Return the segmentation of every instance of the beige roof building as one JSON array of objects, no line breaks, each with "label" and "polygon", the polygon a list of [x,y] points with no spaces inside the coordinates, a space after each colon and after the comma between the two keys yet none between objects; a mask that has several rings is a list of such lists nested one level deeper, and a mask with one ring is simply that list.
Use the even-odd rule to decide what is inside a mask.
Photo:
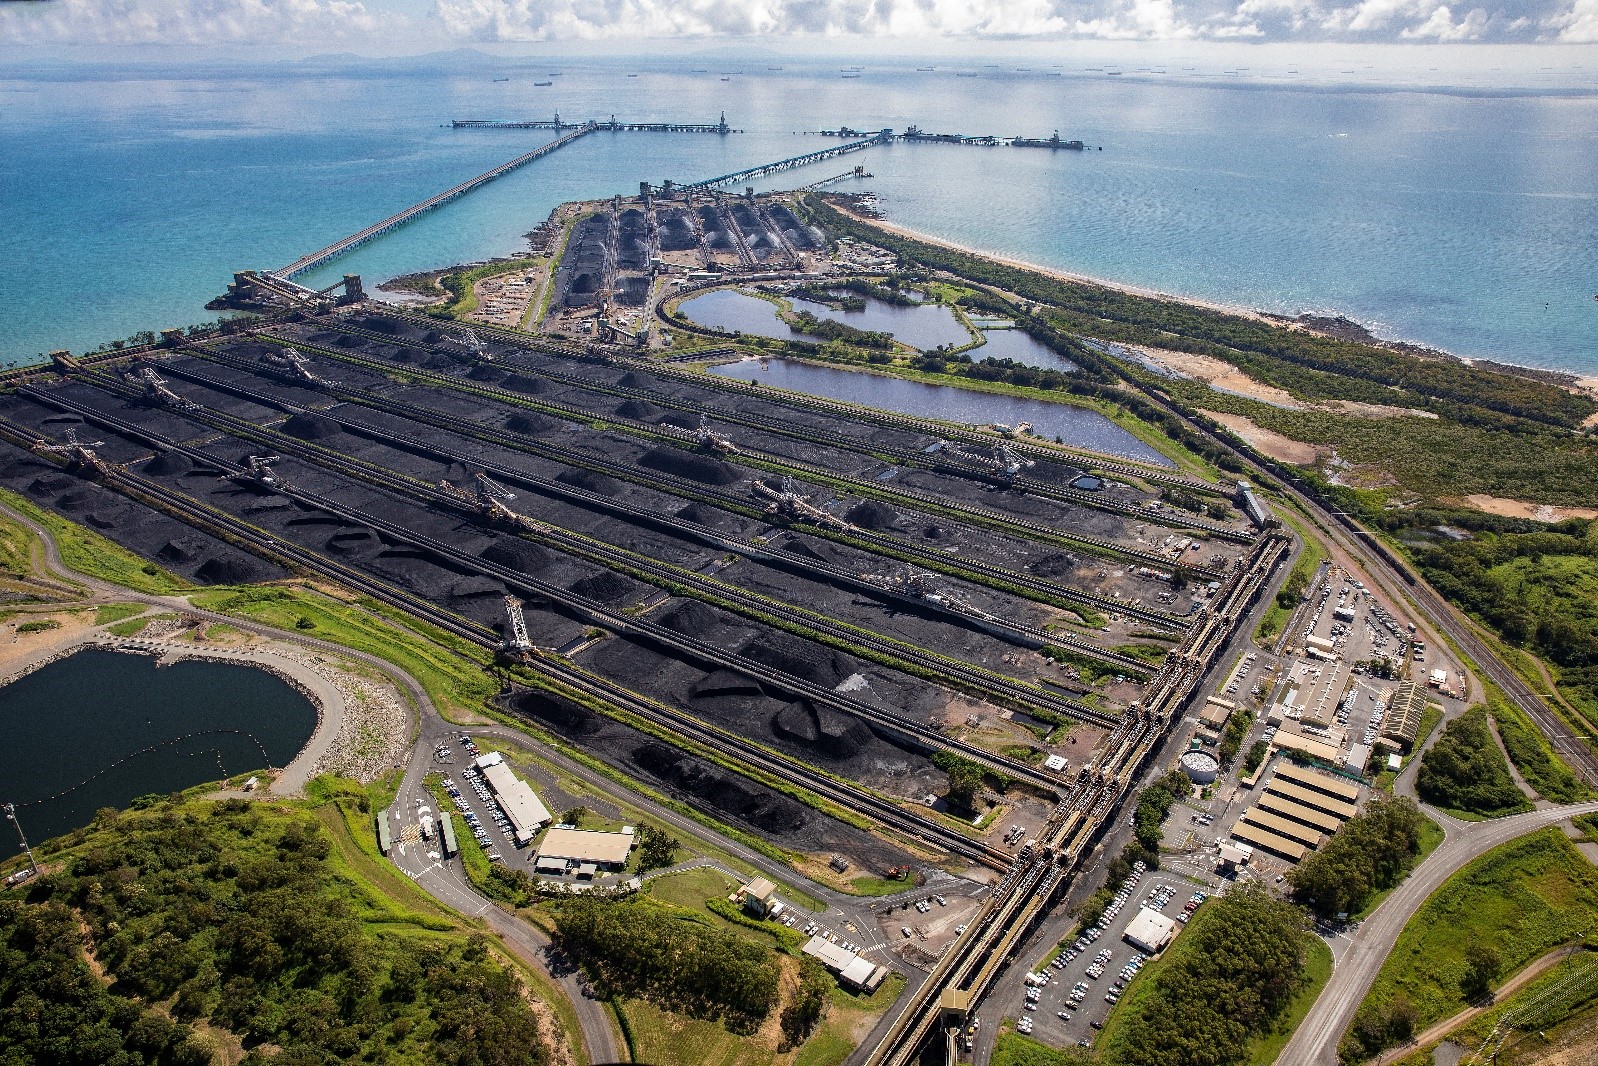
[{"label": "beige roof building", "polygon": [[535,859],[535,869],[539,872],[562,872],[574,865],[580,867],[589,866],[601,869],[615,870],[624,866],[634,842],[634,834],[551,828],[540,843]]}]

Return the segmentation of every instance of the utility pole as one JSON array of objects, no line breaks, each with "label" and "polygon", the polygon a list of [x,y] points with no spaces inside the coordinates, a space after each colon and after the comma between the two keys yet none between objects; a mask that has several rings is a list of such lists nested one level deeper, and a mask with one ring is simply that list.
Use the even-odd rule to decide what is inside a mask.
[{"label": "utility pole", "polygon": [[39,867],[18,819],[15,813],[15,803],[8,802],[0,805],[0,809],[4,810],[6,816],[16,827],[21,842],[35,876],[39,876]]}]

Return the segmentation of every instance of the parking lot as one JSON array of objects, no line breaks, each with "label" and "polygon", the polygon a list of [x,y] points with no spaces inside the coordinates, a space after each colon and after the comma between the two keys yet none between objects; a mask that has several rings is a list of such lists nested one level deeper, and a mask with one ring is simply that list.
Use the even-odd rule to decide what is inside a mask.
[{"label": "parking lot", "polygon": [[1003,1004],[1003,1014],[1017,1018],[1017,1030],[1053,1046],[1090,1045],[1121,991],[1147,960],[1145,954],[1122,938],[1142,906],[1161,913],[1177,922],[1178,934],[1189,913],[1199,905],[1193,883],[1165,871],[1138,872],[1118,887],[1118,904],[1112,904],[1099,925],[1047,961],[1037,973],[1042,980],[1028,985],[1021,1002]]},{"label": "parking lot", "polygon": [[[467,765],[457,771],[443,770],[443,784],[456,806],[465,825],[456,827],[458,833],[468,833],[477,841],[491,861],[509,866],[528,867],[528,859],[516,846],[510,825],[478,771]],[[467,762],[481,754],[479,747],[463,734],[459,739],[459,746]],[[435,762],[447,765],[454,760],[452,749],[442,745],[435,755]]]}]

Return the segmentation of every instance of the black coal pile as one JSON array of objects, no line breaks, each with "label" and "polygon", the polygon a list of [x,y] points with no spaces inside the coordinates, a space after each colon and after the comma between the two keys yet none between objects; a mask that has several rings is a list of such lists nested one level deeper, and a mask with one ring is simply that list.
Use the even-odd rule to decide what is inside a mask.
[{"label": "black coal pile", "polygon": [[618,386],[626,388],[648,388],[651,382],[635,372],[628,370],[616,383]]},{"label": "black coal pile", "polygon": [[718,509],[696,502],[688,505],[675,512],[675,517],[685,521],[707,526],[715,527],[726,521],[728,515]]},{"label": "black coal pile", "polygon": [[887,505],[875,500],[862,500],[851,507],[845,514],[846,520],[860,528],[880,531],[896,528],[900,515]]},{"label": "black coal pile", "polygon": [[846,654],[781,633],[771,632],[756,636],[741,649],[739,654],[772,669],[830,689],[859,671],[857,662]]},{"label": "black coal pile", "polygon": [[719,485],[730,485],[742,480],[743,476],[738,469],[727,463],[712,457],[665,446],[653,448],[638,459],[638,463],[643,466],[708,484]]},{"label": "black coal pile", "polygon": [[570,586],[570,590],[579,596],[602,603],[614,602],[633,597],[639,586],[634,582],[609,570],[580,580]]},{"label": "black coal pile", "polygon": [[0,468],[0,479],[10,482],[16,482],[28,477],[56,470],[52,465],[38,459],[24,458],[11,461]]},{"label": "black coal pile", "polygon": [[449,590],[449,595],[455,600],[478,600],[503,597],[505,590],[504,585],[485,575],[469,575],[453,583]]},{"label": "black coal pile", "polygon": [[811,821],[810,811],[795,801],[748,785],[709,763],[683,754],[662,744],[650,743],[639,746],[631,754],[632,761],[648,773],[765,832],[778,833],[801,829]]},{"label": "black coal pile", "polygon": [[840,554],[827,542],[813,542],[794,536],[790,536],[780,544],[781,549],[798,556],[829,564],[834,564],[840,562]]},{"label": "black coal pile", "polygon": [[764,693],[757,681],[748,675],[729,669],[719,669],[707,675],[694,685],[689,695],[696,699],[706,699],[724,697],[759,697]]},{"label": "black coal pile", "polygon": [[156,476],[179,476],[187,474],[194,469],[194,464],[189,457],[179,452],[165,450],[143,466],[143,473]]},{"label": "black coal pile", "polygon": [[501,382],[502,387],[529,395],[538,395],[546,393],[553,387],[544,379],[525,374],[516,373],[509,376]]},{"label": "black coal pile", "polygon": [[1054,553],[1035,560],[1027,565],[1027,570],[1036,575],[1044,577],[1059,577],[1069,575],[1074,569],[1077,561],[1070,555],[1063,553]]},{"label": "black coal pile", "polygon": [[719,627],[720,620],[715,611],[707,605],[697,600],[684,599],[678,602],[656,618],[657,623],[674,631],[685,635],[699,637]]},{"label": "black coal pile", "polygon": [[490,365],[484,364],[478,364],[467,375],[471,380],[488,384],[499,384],[507,380],[510,375],[506,372]]},{"label": "black coal pile", "polygon": [[307,441],[325,440],[336,436],[342,432],[342,426],[332,418],[313,412],[301,412],[288,419],[282,426],[282,431],[288,435]]},{"label": "black coal pile", "polygon": [[935,541],[941,541],[949,538],[952,534],[947,530],[942,527],[935,524],[930,524],[923,528],[922,534],[924,538]]},{"label": "black coal pile", "polygon": [[91,512],[83,516],[83,522],[88,525],[97,529],[104,530],[117,528],[121,524],[113,517],[96,512]]},{"label": "black coal pile", "polygon": [[816,707],[807,701],[800,700],[786,705],[776,712],[771,723],[777,735],[801,742],[834,757],[849,758],[859,753],[872,741],[873,735],[868,727],[858,720],[823,707]]},{"label": "black coal pile", "polygon": [[325,548],[336,554],[350,556],[360,555],[381,545],[381,541],[371,529],[343,529],[328,538]]},{"label": "black coal pile", "polygon": [[77,480],[64,474],[48,474],[35,479],[27,485],[27,490],[31,495],[40,496],[51,496],[80,484]]},{"label": "black coal pile", "polygon": [[518,712],[548,724],[564,735],[573,736],[585,736],[599,732],[604,723],[598,714],[587,708],[569,701],[537,692],[527,692],[516,699],[514,706]]},{"label": "black coal pile", "polygon": [[155,554],[157,558],[166,563],[179,565],[192,562],[209,547],[208,543],[197,538],[177,538],[166,542]]},{"label": "black coal pile", "polygon": [[554,557],[541,546],[519,539],[505,538],[494,542],[480,552],[480,558],[522,573],[533,574],[546,568],[554,562]]},{"label": "black coal pile", "polygon": [[674,426],[685,429],[693,430],[698,428],[700,419],[697,414],[685,411],[671,411],[659,415],[658,423]]},{"label": "black coal pile", "polygon": [[615,414],[621,417],[638,421],[649,422],[656,422],[660,420],[664,412],[659,408],[647,401],[636,399],[629,399],[616,408]]},{"label": "black coal pile", "polygon": [[55,508],[62,511],[71,512],[83,510],[94,505],[97,500],[96,496],[88,491],[80,489],[63,494],[55,501]]},{"label": "black coal pile", "polygon": [[216,585],[245,583],[256,580],[264,574],[263,569],[249,560],[241,556],[229,556],[221,558],[209,558],[195,570],[195,578],[202,583]]},{"label": "black coal pile", "polygon": [[407,329],[406,325],[399,321],[378,315],[365,315],[352,319],[352,324],[369,331],[393,335],[405,333]]},{"label": "black coal pile", "polygon": [[517,412],[506,418],[505,427],[512,432],[528,435],[540,435],[554,430],[558,425],[555,421],[547,417],[532,412]]},{"label": "black coal pile", "polygon": [[628,307],[642,307],[646,300],[651,282],[649,276],[639,275],[627,275],[620,278],[616,284],[615,299],[617,304]]},{"label": "black coal pile", "polygon": [[622,485],[614,479],[594,471],[579,468],[562,471],[554,480],[591,492],[607,496],[616,496]]},{"label": "black coal pile", "polygon": [[347,349],[355,349],[365,347],[368,343],[366,339],[355,335],[347,334],[341,334],[334,343],[336,346]]},{"label": "black coal pile", "polygon": [[457,366],[457,361],[442,353],[431,353],[421,359],[419,365],[425,369],[436,371],[447,371]]},{"label": "black coal pile", "polygon": [[429,330],[423,334],[421,340],[427,344],[437,344],[445,338],[441,331],[436,330]]}]

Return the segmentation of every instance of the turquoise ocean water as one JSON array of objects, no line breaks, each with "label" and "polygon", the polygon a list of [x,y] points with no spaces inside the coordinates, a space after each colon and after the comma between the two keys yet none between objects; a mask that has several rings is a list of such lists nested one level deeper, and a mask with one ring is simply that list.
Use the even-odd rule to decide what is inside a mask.
[{"label": "turquoise ocean water", "polygon": [[0,78],[0,359],[21,363],[57,346],[80,350],[141,330],[198,321],[236,268],[278,266],[543,142],[549,132],[446,129],[450,118],[604,117],[713,122],[724,109],[738,135],[600,134],[528,166],[301,279],[325,285],[350,270],[374,283],[397,273],[507,253],[560,201],[636,190],[639,181],[707,177],[834,143],[801,131],[840,126],[1076,137],[1105,150],[1081,153],[898,143],[768,179],[762,187],[792,187],[863,164],[875,177],[837,187],[871,189],[893,222],[1028,261],[1170,293],[1274,311],[1342,312],[1388,335],[1521,364],[1598,374],[1598,97],[1320,86],[1172,77],[1114,77],[1087,70],[953,73],[876,65],[845,79],[837,61],[768,67],[689,59],[563,61],[407,70],[367,67],[337,72],[284,65],[240,75],[103,71],[89,81],[42,69]]}]

